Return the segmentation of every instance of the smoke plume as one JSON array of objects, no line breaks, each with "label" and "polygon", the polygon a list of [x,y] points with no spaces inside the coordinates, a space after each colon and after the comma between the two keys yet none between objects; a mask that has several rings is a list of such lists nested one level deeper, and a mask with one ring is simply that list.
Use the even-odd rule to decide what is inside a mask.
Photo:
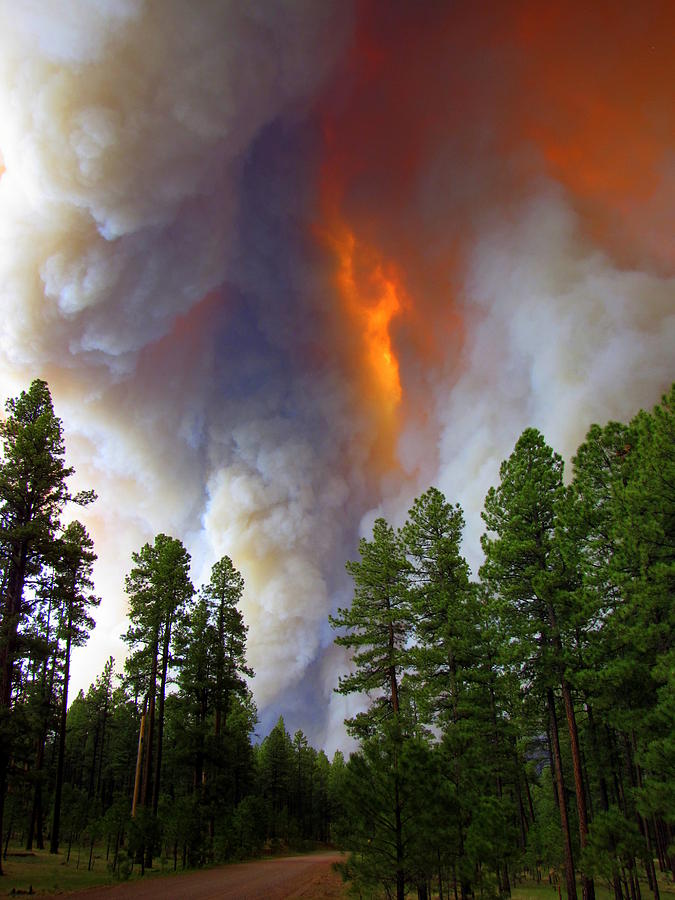
[{"label": "smoke plume", "polygon": [[49,380],[80,486],[94,486],[100,498],[85,516],[98,550],[99,627],[76,661],[75,688],[86,687],[111,652],[122,662],[126,607],[122,583],[133,552],[160,530],[182,538],[192,553],[196,582],[224,552],[244,574],[250,660],[263,732],[281,711],[316,742],[337,746],[347,702],[331,694],[345,657],[333,646],[326,616],[351,596],[343,565],[379,512],[399,524],[416,493],[435,483],[467,512],[466,554],[476,569],[482,499],[522,429],[533,424],[568,458],[591,422],[624,417],[656,402],[674,376],[675,26],[672,4],[653,0],[640,6],[516,3],[249,2],[138,0],[0,1],[0,385],[4,396],[14,395],[36,376]]}]

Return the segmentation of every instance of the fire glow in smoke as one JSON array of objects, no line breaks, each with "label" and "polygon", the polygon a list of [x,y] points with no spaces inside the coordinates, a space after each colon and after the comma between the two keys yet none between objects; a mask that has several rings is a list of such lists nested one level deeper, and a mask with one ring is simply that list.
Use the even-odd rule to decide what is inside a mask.
[{"label": "fire glow in smoke", "polygon": [[327,2],[233,3],[179,0],[25,1],[0,0],[0,380],[4,396],[14,395],[36,376],[49,380],[80,486],[94,486],[101,498],[86,516],[98,550],[99,628],[76,660],[75,688],[88,685],[111,652],[122,661],[125,603],[122,587],[132,552],[161,530],[184,539],[193,555],[196,582],[222,553],[229,553],[247,581],[244,611],[263,731],[279,714],[331,749],[340,738],[346,700],[331,694],[344,660],[332,645],[327,613],[350,600],[344,565],[377,513],[399,523],[415,495],[433,483],[467,510],[467,557],[476,568],[483,496],[523,427],[535,425],[560,452],[571,455],[591,422],[625,417],[656,402],[674,378],[675,314],[675,7],[664,0],[636,4],[504,3]]},{"label": "fire glow in smoke", "polygon": [[387,268],[376,252],[362,243],[346,226],[336,223],[323,239],[328,250],[334,254],[336,265],[335,284],[346,323],[360,345],[357,354],[361,361],[362,395],[370,407],[370,415],[378,424],[379,443],[377,457],[380,463],[395,464],[393,451],[396,441],[396,412],[402,396],[398,359],[392,346],[390,330],[393,320],[402,310],[403,287],[391,266]]}]

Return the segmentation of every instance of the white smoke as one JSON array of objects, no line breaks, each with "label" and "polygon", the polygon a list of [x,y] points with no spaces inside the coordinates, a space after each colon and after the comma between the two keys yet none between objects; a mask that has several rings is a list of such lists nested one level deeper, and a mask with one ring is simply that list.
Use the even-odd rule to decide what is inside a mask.
[{"label": "white smoke", "polygon": [[235,462],[215,473],[209,484],[209,504],[204,523],[215,558],[228,553],[243,573],[246,587],[242,609],[251,634],[248,657],[257,674],[254,695],[263,706],[300,679],[318,652],[321,632],[331,605],[323,577],[341,533],[348,504],[348,490],[344,480],[327,470],[305,439],[289,432],[288,424],[274,420],[250,423],[234,431]]},{"label": "white smoke", "polygon": [[133,3],[3,3],[0,12],[0,149],[6,170],[0,183],[0,268],[4,307],[2,345],[10,359],[24,365],[53,361],[79,366],[88,360],[126,371],[134,364],[126,357],[168,331],[177,313],[185,312],[226,277],[239,159],[263,125],[316,90],[340,42],[341,25],[332,5],[306,2],[269,3],[201,2],[197,8],[186,0],[151,0]]},{"label": "white smoke", "polygon": [[[653,407],[675,378],[673,351],[675,344],[675,278],[619,268],[584,236],[580,222],[563,193],[551,186],[524,204],[517,217],[485,231],[472,250],[460,305],[467,330],[459,379],[435,386],[434,417],[439,429],[437,472],[424,472],[453,502],[461,502],[467,521],[465,553],[475,573],[481,561],[479,539],[484,529],[480,514],[488,488],[499,481],[499,464],[511,454],[520,432],[533,425],[543,433],[548,443],[569,462],[593,422],[628,421],[641,408]],[[404,517],[401,497],[388,505],[395,519]],[[427,487],[418,482],[412,490]]]},{"label": "white smoke", "polygon": [[[223,438],[206,424],[222,402],[214,373],[213,312],[195,315],[195,306],[226,280],[232,268],[242,161],[262,128],[281,115],[300,115],[325,79],[350,27],[346,5],[299,0],[277,3],[212,0],[113,0],[14,3],[0,0],[0,380],[2,395],[13,396],[36,376],[48,378],[68,439],[69,459],[78,470],[77,486],[95,486],[100,500],[83,516],[94,536],[99,556],[95,581],[104,598],[90,649],[78,654],[73,687],[87,686],[111,651],[119,658],[123,649],[118,636],[126,629],[123,579],[131,564],[130,553],[160,530],[182,537],[195,549],[197,570],[211,549],[199,537],[208,479],[216,496],[237,481],[236,470],[219,472],[221,461],[209,458],[206,442]],[[276,565],[290,547],[284,566],[274,567],[274,585],[252,571],[247,573],[255,596],[291,628],[305,618],[306,649],[287,647],[262,663],[261,682],[293,680],[316,645],[312,630],[326,611],[326,590],[317,563],[305,565],[308,537],[286,530],[294,511],[287,480],[303,481],[291,474],[263,510],[277,510],[278,531],[267,526],[261,561]],[[256,642],[268,641],[268,625],[251,625],[252,658],[259,659]],[[313,611],[293,612],[299,594],[313,597]],[[249,488],[259,490],[259,471],[253,465]],[[217,518],[217,500],[211,503],[207,524]],[[298,498],[297,513],[307,512],[307,501]],[[233,519],[218,524],[231,535]],[[216,306],[227,308],[226,291]],[[284,461],[269,460],[272,472]]]}]

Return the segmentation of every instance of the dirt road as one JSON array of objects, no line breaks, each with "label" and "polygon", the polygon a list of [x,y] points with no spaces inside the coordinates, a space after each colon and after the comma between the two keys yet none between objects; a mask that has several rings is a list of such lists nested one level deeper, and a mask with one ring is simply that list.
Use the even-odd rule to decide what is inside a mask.
[{"label": "dirt road", "polygon": [[[225,866],[220,868],[163,878],[149,878],[127,883],[95,888],[69,895],[84,900],[282,900],[287,897],[308,900],[321,900],[325,898],[340,900],[346,896],[340,876],[332,870],[332,863],[343,859],[337,852],[263,860]],[[41,895],[45,897],[64,896],[60,895]]]}]

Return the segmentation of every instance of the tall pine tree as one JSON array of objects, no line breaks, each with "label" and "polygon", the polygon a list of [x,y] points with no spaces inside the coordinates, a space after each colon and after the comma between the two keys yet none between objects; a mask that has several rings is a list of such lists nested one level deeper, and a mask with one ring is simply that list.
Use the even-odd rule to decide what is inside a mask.
[{"label": "tall pine tree", "polygon": [[[125,666],[136,691],[144,693],[145,739],[138,798],[133,798],[156,817],[159,803],[163,745],[164,714],[173,625],[184,607],[195,593],[189,577],[190,558],[181,541],[163,534],[158,534],[153,545],[145,544],[139,552],[132,554],[134,566],[126,579],[126,589],[129,600],[129,616],[131,623],[124,639],[133,650]],[[152,863],[152,848],[149,842],[147,846],[147,865]]]},{"label": "tall pine tree", "polygon": [[7,417],[0,424],[0,439],[2,443],[2,459],[0,463],[0,560],[2,567],[2,593],[0,611],[0,835],[2,829],[8,770],[12,754],[13,734],[11,722],[16,663],[27,648],[22,648],[21,632],[26,620],[25,593],[28,580],[38,575],[51,554],[61,512],[69,501],[83,505],[94,500],[94,492],[70,493],[66,481],[74,471],[66,465],[61,421],[55,415],[47,382],[35,379],[29,389],[6,403]]}]

